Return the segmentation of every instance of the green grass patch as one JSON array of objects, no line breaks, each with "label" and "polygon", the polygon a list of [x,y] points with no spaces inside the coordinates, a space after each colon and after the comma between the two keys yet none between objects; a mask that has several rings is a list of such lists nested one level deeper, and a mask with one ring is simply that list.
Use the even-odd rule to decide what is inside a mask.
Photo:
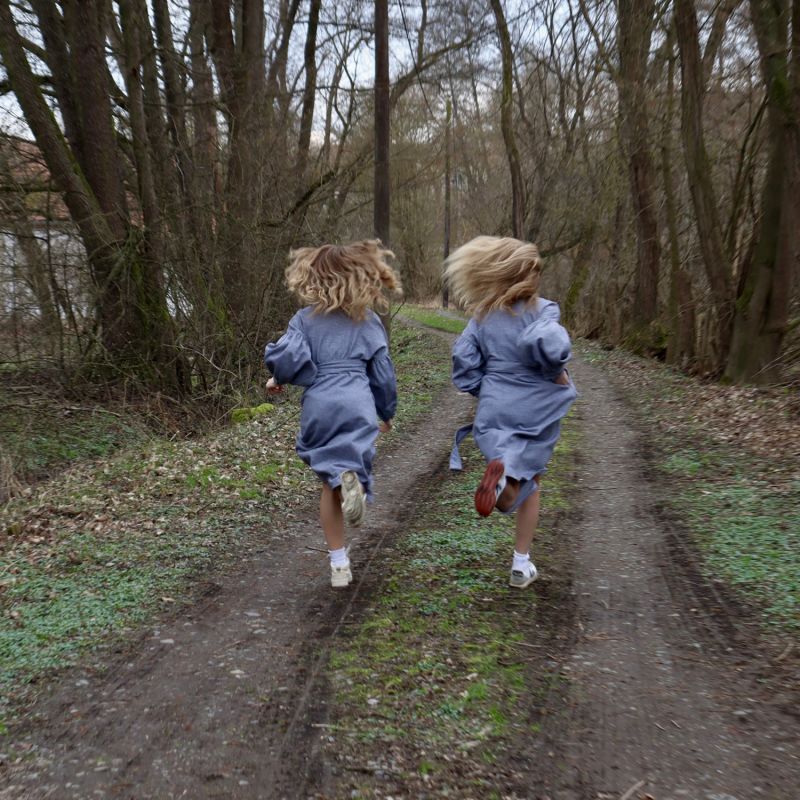
[{"label": "green grass patch", "polygon": [[432,328],[455,334],[461,334],[469,320],[461,316],[456,312],[447,312],[411,305],[403,305],[399,311],[400,315]]},{"label": "green grass patch", "polygon": [[[348,733],[337,736],[330,757],[362,763],[387,764],[408,796],[414,796],[413,781],[424,780],[425,795],[438,796],[458,777],[458,795],[483,796],[492,786],[492,766],[523,737],[529,741],[533,731],[529,717],[532,705],[549,690],[553,679],[546,669],[533,675],[527,664],[532,651],[523,641],[543,634],[535,589],[519,592],[507,586],[513,544],[513,519],[496,513],[484,520],[475,514],[471,495],[485,465],[474,447],[466,446],[466,472],[445,480],[436,498],[427,505],[419,520],[390,554],[390,575],[362,624],[338,643],[329,663],[334,694],[336,727]],[[535,561],[545,577],[552,568],[556,545],[553,510],[564,509],[573,469],[576,431],[568,421],[544,484],[542,524],[534,545]],[[349,784],[341,789],[359,797],[373,796],[369,778],[357,779],[345,770]]]},{"label": "green grass patch", "polygon": [[[762,607],[766,625],[800,630],[800,483],[796,482],[780,489],[754,478],[734,453],[707,453],[702,468],[686,454],[679,452],[668,457],[662,466],[682,479],[679,490],[671,502],[672,510],[689,524],[704,554],[708,571],[722,578],[742,594],[745,599]],[[675,469],[676,461],[684,465],[680,472]]]}]

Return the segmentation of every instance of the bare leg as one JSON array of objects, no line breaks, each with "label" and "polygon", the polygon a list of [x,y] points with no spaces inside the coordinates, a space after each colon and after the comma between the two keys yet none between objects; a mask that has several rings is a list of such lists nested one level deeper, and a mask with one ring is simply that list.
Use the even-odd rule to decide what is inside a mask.
[{"label": "bare leg", "polygon": [[513,478],[508,478],[506,485],[497,500],[496,507],[501,511],[507,511],[513,505],[517,498],[519,491],[519,481]]},{"label": "bare leg", "polygon": [[345,537],[344,522],[341,505],[341,494],[339,489],[332,490],[327,484],[323,484],[320,502],[320,515],[321,525],[326,541],[329,550],[336,550],[345,546]]},{"label": "bare leg", "polygon": [[[516,553],[524,554],[529,552],[534,536],[538,522],[540,506],[540,490],[537,490],[524,501],[516,513],[516,528],[515,549]],[[533,479],[540,483],[540,477],[537,476]]]}]

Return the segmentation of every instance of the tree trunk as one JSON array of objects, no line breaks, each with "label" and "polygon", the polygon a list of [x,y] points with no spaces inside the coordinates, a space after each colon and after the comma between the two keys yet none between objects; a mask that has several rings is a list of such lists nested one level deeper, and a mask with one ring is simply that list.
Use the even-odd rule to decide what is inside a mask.
[{"label": "tree trunk", "polygon": [[717,203],[705,141],[703,125],[703,96],[705,91],[698,35],[698,24],[693,0],[675,0],[675,17],[677,36],[681,57],[682,95],[682,132],[684,153],[695,215],[700,247],[712,295],[719,331],[718,354],[718,367],[724,364],[729,349],[733,310],[733,293],[729,254],[725,250]]},{"label": "tree trunk", "polygon": [[675,58],[674,53],[674,29],[671,25],[668,35],[667,100],[662,136],[661,163],[664,187],[666,220],[669,243],[670,270],[669,323],[667,350],[667,362],[684,368],[693,361],[695,353],[695,315],[691,276],[682,263],[679,240],[678,217],[672,168],[672,124],[675,116],[674,85]]},{"label": "tree trunk", "polygon": [[161,375],[175,375],[175,387],[181,391],[185,389],[178,376],[185,374],[183,369],[171,369],[170,365],[177,365],[179,357],[174,346],[174,334],[163,285],[162,266],[166,257],[165,230],[156,188],[156,169],[148,135],[143,86],[141,78],[143,60],[141,51],[142,29],[148,22],[147,17],[142,15],[142,8],[132,0],[119,0],[119,4],[125,50],[125,76],[140,202],[143,214],[142,249],[136,262],[131,289],[143,329],[142,338],[152,343],[152,358],[162,361],[159,371]]},{"label": "tree trunk", "polygon": [[[443,261],[447,260],[450,253],[451,227],[451,117],[452,109],[451,102],[448,98],[446,106],[445,141],[445,170],[444,201],[444,240]],[[447,309],[449,302],[449,288],[446,275],[442,277],[442,306]]]},{"label": "tree trunk", "polygon": [[248,338],[252,321],[257,318],[259,299],[252,295],[253,271],[259,268],[263,255],[260,245],[259,226],[262,212],[262,156],[266,139],[264,125],[267,97],[264,67],[264,4],[255,0],[243,0],[240,13],[239,38],[235,41],[228,0],[212,0],[212,20],[209,45],[216,65],[228,122],[230,151],[224,195],[226,205],[219,236],[224,259],[222,273],[225,303],[230,321],[239,327],[240,341]]},{"label": "tree trunk", "polygon": [[726,368],[726,377],[736,382],[770,383],[780,377],[779,355],[788,326],[792,279],[797,266],[800,241],[800,122],[800,52],[796,49],[800,41],[800,2],[793,2],[792,32],[793,36],[792,61],[788,57],[787,39],[789,2],[778,4],[764,0],[751,0],[750,7],[758,44],[767,100],[768,168],[762,191],[759,232],[752,260],[740,283],[730,354]]},{"label": "tree trunk", "polygon": [[42,95],[29,63],[8,0],[0,0],[0,53],[23,113],[83,240],[96,287],[97,314],[103,344],[117,377],[143,379],[150,383],[175,385],[175,371],[161,366],[174,362],[174,353],[168,345],[170,324],[156,266],[143,258],[139,238],[130,227],[106,80],[107,68],[104,58],[104,12],[97,3],[69,1],[64,3],[64,29],[70,48],[70,72],[75,78],[74,107],[65,112],[74,121],[82,141],[92,143],[91,153],[82,159],[70,149]]},{"label": "tree trunk", "polygon": [[519,155],[514,131],[513,114],[513,52],[505,15],[500,0],[490,0],[497,27],[500,44],[502,69],[501,120],[501,126],[511,178],[512,206],[511,219],[512,235],[520,240],[524,235],[525,207],[525,195]]},{"label": "tree trunk", "polygon": [[[389,169],[390,149],[390,92],[389,69],[389,21],[388,0],[375,0],[375,117],[374,122],[375,134],[373,220],[375,235],[386,247],[390,247],[390,173]],[[390,317],[386,314],[382,319],[388,335],[390,328]]]},{"label": "tree trunk", "polygon": [[375,71],[375,155],[374,178],[374,233],[388,248],[390,240],[390,173],[389,169],[390,147],[389,65],[388,29],[389,25],[388,0],[375,0],[375,46],[376,50]]},{"label": "tree trunk", "polygon": [[316,51],[317,39],[317,32],[321,6],[321,0],[310,0],[309,11],[309,17],[304,54],[305,80],[298,146],[298,152],[296,166],[296,176],[302,188],[307,167],[316,95],[317,81]]},{"label": "tree trunk", "polygon": [[655,0],[620,0],[618,10],[618,44],[620,68],[617,80],[622,121],[621,130],[628,163],[637,234],[637,265],[633,314],[639,328],[643,328],[657,320],[658,282],[661,250],[659,237],[653,161],[651,156],[649,140],[648,97],[646,80],[649,51],[655,16]]}]

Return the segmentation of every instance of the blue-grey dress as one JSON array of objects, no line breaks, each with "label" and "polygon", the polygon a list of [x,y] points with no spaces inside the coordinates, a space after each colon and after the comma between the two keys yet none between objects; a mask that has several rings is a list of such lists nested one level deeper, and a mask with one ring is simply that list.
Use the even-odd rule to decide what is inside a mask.
[{"label": "blue-grey dress", "polygon": [[371,494],[371,475],[377,435],[377,416],[386,422],[394,417],[397,403],[396,376],[389,354],[386,333],[378,316],[370,310],[365,321],[354,321],[342,312],[318,313],[308,306],[297,312],[289,323],[286,333],[275,343],[267,344],[264,361],[277,383],[303,386],[301,420],[296,445],[297,454],[331,488],[339,487],[343,471],[354,471]]},{"label": "blue-grey dress", "polygon": [[457,388],[479,397],[474,423],[458,431],[450,463],[451,469],[460,470],[462,466],[458,450],[460,443],[470,432],[487,461],[499,459],[504,463],[506,475],[521,481],[520,492],[512,512],[538,487],[533,477],[544,472],[559,436],[561,421],[576,398],[577,392],[571,378],[568,386],[554,383],[571,357],[571,346],[568,334],[560,323],[559,306],[540,297],[533,306],[520,302],[510,311],[494,311],[480,321],[471,320],[453,347],[453,380]]}]

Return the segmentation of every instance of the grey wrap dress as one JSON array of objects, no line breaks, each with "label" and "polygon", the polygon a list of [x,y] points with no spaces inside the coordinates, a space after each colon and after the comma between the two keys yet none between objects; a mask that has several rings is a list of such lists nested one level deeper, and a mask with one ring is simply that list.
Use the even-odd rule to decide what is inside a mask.
[{"label": "grey wrap dress", "polygon": [[534,305],[518,302],[511,311],[494,311],[480,321],[471,320],[452,348],[453,380],[456,387],[479,398],[474,423],[458,430],[450,461],[450,469],[459,470],[463,467],[457,447],[471,432],[486,461],[498,459],[504,463],[506,476],[520,480],[520,491],[514,506],[506,513],[511,513],[539,487],[533,477],[544,472],[560,434],[561,422],[578,394],[570,377],[568,386],[554,383],[571,357],[571,344],[567,332],[560,324],[560,311],[556,303],[539,297]]},{"label": "grey wrap dress", "polygon": [[377,417],[387,422],[394,417],[397,404],[396,375],[389,355],[386,333],[378,316],[370,310],[363,322],[354,321],[341,311],[322,313],[308,307],[297,312],[289,323],[286,333],[276,342],[267,345],[264,358],[265,364],[278,384],[294,384],[304,387],[300,425],[295,447],[299,456],[331,489],[340,486],[342,472],[355,471],[371,497],[373,462],[378,431]]}]

